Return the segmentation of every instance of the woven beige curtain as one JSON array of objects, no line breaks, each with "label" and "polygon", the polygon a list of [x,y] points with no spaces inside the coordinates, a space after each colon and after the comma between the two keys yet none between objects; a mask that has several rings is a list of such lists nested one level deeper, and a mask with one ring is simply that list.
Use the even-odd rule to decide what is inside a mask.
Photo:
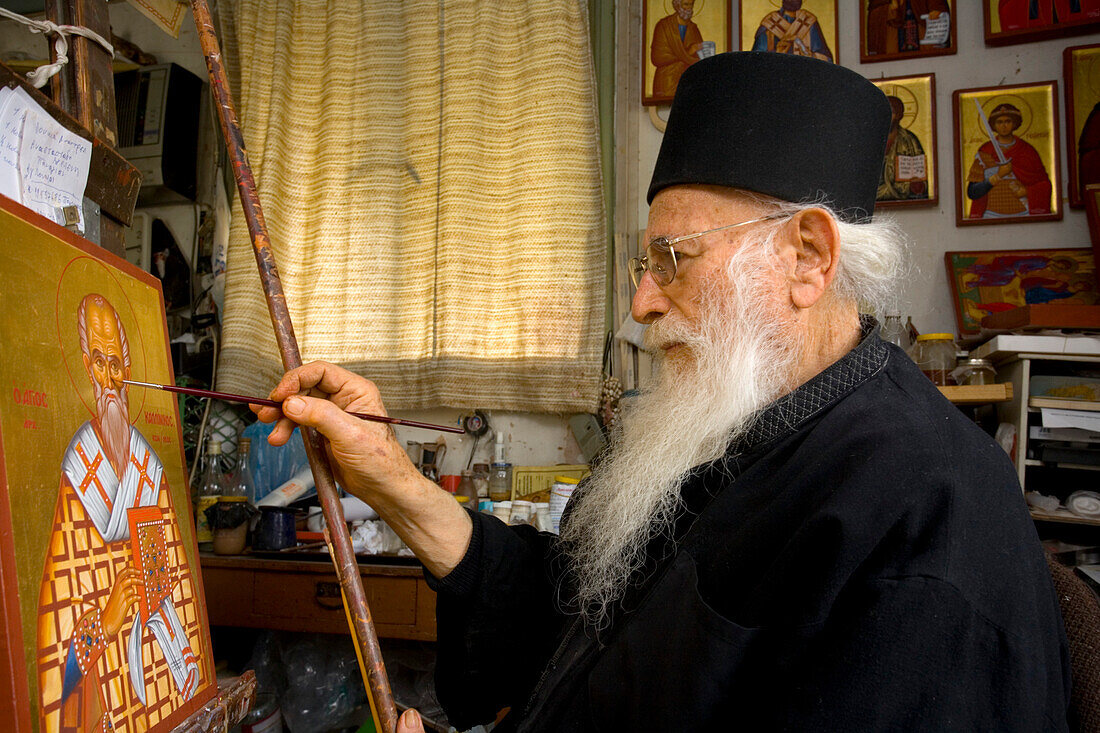
[{"label": "woven beige curtain", "polygon": [[[594,82],[584,3],[578,0],[408,0],[398,3],[307,0],[222,0],[220,7],[224,47],[244,134],[303,359],[332,361],[376,381],[389,407],[470,406],[540,412],[592,411],[598,397],[601,372],[605,251]],[[282,370],[240,207],[231,229],[218,387],[235,392],[264,394],[277,382]]]}]

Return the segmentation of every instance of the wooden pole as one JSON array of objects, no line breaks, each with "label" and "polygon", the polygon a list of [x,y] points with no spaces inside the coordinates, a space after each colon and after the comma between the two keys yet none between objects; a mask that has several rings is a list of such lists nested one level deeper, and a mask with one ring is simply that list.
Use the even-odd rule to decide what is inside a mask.
[{"label": "wooden pole", "polygon": [[[69,39],[69,61],[51,81],[52,96],[61,108],[72,116],[97,138],[113,146],[117,146],[117,133],[112,59],[109,53],[95,41],[73,34]],[[45,7],[49,19],[55,23],[76,25],[86,27],[109,40],[111,35],[107,0],[47,0]],[[98,242],[104,249],[122,257],[125,250],[123,224],[111,217],[109,213],[102,212]],[[56,60],[51,35],[49,44],[51,60]]]},{"label": "wooden pole", "polygon": [[[217,111],[230,156],[260,275],[284,368],[290,370],[302,365],[301,359],[267,232],[258,194],[229,90],[228,81],[207,0],[190,0],[208,70]],[[377,706],[383,732],[394,733],[397,720],[396,708],[385,670],[377,635],[371,617],[325,447],[324,438],[314,430],[302,427],[302,435],[331,540],[329,545],[340,583],[348,602],[352,633],[357,643],[358,652],[366,662],[369,693]]]}]

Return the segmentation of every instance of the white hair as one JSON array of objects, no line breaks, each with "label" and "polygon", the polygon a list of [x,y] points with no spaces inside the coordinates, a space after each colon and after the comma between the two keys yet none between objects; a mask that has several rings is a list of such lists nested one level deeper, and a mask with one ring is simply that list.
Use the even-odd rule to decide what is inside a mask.
[{"label": "white hair", "polygon": [[827,204],[820,202],[794,203],[748,191],[738,192],[766,209],[765,215],[786,215],[773,224],[767,243],[771,245],[784,219],[806,209],[819,208],[828,212],[836,222],[841,242],[840,257],[831,290],[834,297],[856,303],[862,311],[880,316],[898,312],[897,287],[908,271],[907,239],[894,219],[877,217],[864,223],[847,223]]}]

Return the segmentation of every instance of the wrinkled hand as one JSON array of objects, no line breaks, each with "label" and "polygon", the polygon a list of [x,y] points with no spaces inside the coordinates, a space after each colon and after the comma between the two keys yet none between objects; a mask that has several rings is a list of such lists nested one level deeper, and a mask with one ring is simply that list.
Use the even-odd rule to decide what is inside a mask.
[{"label": "wrinkled hand", "polygon": [[101,620],[105,633],[111,637],[117,635],[126,619],[130,614],[130,610],[138,601],[139,586],[143,585],[140,575],[133,567],[127,567],[117,575],[115,581],[101,616]]},{"label": "wrinkled hand", "polygon": [[352,417],[347,412],[367,413],[383,416],[387,414],[377,389],[369,380],[328,363],[313,362],[286,373],[269,398],[283,403],[282,412],[272,407],[251,406],[261,422],[278,422],[267,441],[276,446],[286,444],[296,424],[315,428],[328,439],[328,448],[337,480],[342,487],[361,498],[373,497],[411,481],[426,481],[410,460],[389,426]]},{"label": "wrinkled hand", "polygon": [[422,720],[416,710],[410,708],[403,713],[399,718],[396,726],[395,733],[424,733],[425,729]]}]

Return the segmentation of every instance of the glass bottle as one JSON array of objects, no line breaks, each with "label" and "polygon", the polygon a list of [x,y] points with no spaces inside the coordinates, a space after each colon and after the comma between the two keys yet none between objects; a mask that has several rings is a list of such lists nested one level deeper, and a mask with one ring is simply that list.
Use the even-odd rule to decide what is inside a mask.
[{"label": "glass bottle", "polygon": [[255,485],[250,466],[250,438],[243,437],[239,439],[238,450],[238,459],[234,477],[226,492],[225,497],[241,497],[254,503]]},{"label": "glass bottle", "polygon": [[221,441],[216,438],[212,438],[208,441],[203,476],[200,484],[196,507],[196,538],[201,550],[208,551],[212,550],[213,536],[205,510],[214,506],[225,492],[225,479],[221,469]]},{"label": "glass bottle", "polygon": [[908,348],[909,344],[908,335],[905,328],[902,324],[900,315],[887,315],[880,329],[880,336],[883,341],[897,345],[904,350]]},{"label": "glass bottle", "polygon": [[477,488],[470,470],[462,470],[461,477],[455,492],[456,496],[463,496],[468,497],[467,507],[474,511],[478,511],[478,500],[479,500]]}]

